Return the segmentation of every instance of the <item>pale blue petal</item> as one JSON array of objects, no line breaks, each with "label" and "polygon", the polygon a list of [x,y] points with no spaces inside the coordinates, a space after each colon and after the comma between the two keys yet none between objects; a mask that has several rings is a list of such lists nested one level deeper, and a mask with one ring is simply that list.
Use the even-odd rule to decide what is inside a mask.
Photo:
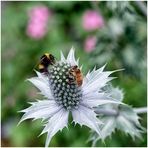
[{"label": "pale blue petal", "polygon": [[66,62],[66,60],[64,56],[62,50],[61,52],[61,62]]},{"label": "pale blue petal", "polygon": [[105,138],[113,133],[116,127],[116,122],[115,117],[108,117],[103,120],[102,121],[104,122],[102,130],[101,129],[103,138],[104,140]]},{"label": "pale blue petal", "polygon": [[90,70],[86,75],[86,77],[87,81],[91,81],[94,76],[96,76],[96,74],[101,74],[99,73],[103,72],[104,68],[105,68],[106,64],[103,66],[97,70],[96,71],[96,67],[95,66],[91,73]]},{"label": "pale blue petal", "polygon": [[42,78],[38,77],[34,77],[27,80],[30,81],[32,83],[41,91],[42,95],[43,95],[47,98],[49,99],[53,99],[52,92],[51,94],[50,84],[48,82],[50,81],[46,81],[46,83]]},{"label": "pale blue petal", "polygon": [[122,90],[117,87],[115,88],[111,88],[110,92],[109,93],[111,97],[116,99],[120,101],[122,101],[124,97],[124,94]]},{"label": "pale blue petal", "polygon": [[47,84],[45,85],[49,85],[49,84],[48,81],[49,83],[49,78],[45,75],[37,71],[35,71],[38,77],[45,83]]},{"label": "pale blue petal", "polygon": [[111,80],[115,78],[111,77],[107,77],[113,72],[102,72],[102,73],[93,78],[92,77],[93,81],[92,80],[87,82],[84,86],[83,84],[82,90],[84,95],[88,93],[99,91],[102,87],[106,86],[107,82],[111,81]]},{"label": "pale blue petal", "polygon": [[104,69],[106,65],[104,65],[104,66],[97,70],[96,69],[95,67],[93,70],[93,71],[88,73],[84,79],[82,87],[83,88],[83,92],[84,94],[95,91],[99,91],[99,89],[105,86],[107,82],[112,80],[113,79],[115,78],[113,77],[109,77],[109,75],[115,72],[123,70],[121,69],[113,71],[111,71],[103,72]]},{"label": "pale blue petal", "polygon": [[107,94],[103,93],[95,92],[91,92],[93,93],[90,93],[86,95],[84,95],[82,99],[81,104],[83,104],[89,107],[95,107],[99,105],[107,104],[111,103],[118,104],[123,104],[121,102],[108,96]]},{"label": "pale blue petal", "polygon": [[77,61],[76,63],[74,52],[74,48],[72,47],[67,57],[67,63],[68,63],[72,66],[77,65]]},{"label": "pale blue petal", "polygon": [[50,143],[51,139],[58,131],[64,129],[62,128],[67,127],[68,120],[68,116],[69,112],[64,109],[62,109],[60,110],[51,117],[45,126],[45,127],[42,132],[41,134],[46,133],[47,131],[47,135],[45,147],[48,147],[49,143]]},{"label": "pale blue petal", "polygon": [[22,117],[19,123],[20,123],[25,120],[28,119],[32,118],[36,120],[37,119],[41,119],[45,120],[52,116],[54,114],[62,108],[53,100],[43,100],[41,101],[34,102],[30,103],[33,104],[28,108],[21,111],[19,112],[23,112],[25,113]]},{"label": "pale blue petal", "polygon": [[73,121],[76,123],[80,124],[81,126],[84,125],[94,130],[102,137],[101,132],[99,126],[99,124],[103,124],[102,123],[96,116],[95,112],[91,109],[84,106],[80,105],[78,109],[76,110],[72,110]]}]

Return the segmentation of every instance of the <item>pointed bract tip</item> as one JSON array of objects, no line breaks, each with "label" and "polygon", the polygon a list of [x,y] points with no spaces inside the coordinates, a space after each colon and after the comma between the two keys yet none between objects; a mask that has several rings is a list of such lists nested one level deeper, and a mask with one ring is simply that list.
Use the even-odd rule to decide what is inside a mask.
[{"label": "pointed bract tip", "polygon": [[70,50],[76,51],[75,50],[74,46],[73,45]]},{"label": "pointed bract tip", "polygon": [[24,120],[21,119],[18,123],[17,126],[18,127]]}]

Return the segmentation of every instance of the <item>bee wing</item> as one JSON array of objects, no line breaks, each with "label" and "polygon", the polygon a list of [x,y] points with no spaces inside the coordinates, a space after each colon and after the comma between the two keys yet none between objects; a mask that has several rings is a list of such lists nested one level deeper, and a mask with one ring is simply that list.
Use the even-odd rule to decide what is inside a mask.
[{"label": "bee wing", "polygon": [[40,62],[46,57],[42,57],[35,65],[33,68],[34,70],[36,66],[40,64]]}]

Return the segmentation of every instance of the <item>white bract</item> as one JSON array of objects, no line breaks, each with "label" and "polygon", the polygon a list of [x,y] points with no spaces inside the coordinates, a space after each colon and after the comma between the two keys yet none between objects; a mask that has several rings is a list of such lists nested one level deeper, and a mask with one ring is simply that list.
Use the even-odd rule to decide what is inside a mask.
[{"label": "white bract", "polygon": [[53,66],[49,66],[49,77],[41,73],[37,72],[37,77],[29,78],[31,79],[27,79],[32,83],[40,90],[42,95],[44,95],[46,99],[31,103],[30,107],[21,111],[21,112],[25,112],[20,122],[30,118],[37,119],[41,119],[45,122],[45,126],[41,134],[47,133],[47,137],[45,146],[47,147],[50,142],[52,137],[60,130],[67,126],[68,122],[68,117],[70,112],[72,113],[73,121],[81,125],[84,125],[96,131],[99,136],[102,137],[102,134],[100,130],[100,125],[103,124],[96,116],[93,108],[99,105],[111,103],[115,103],[119,104],[120,101],[112,99],[110,95],[104,92],[101,88],[107,85],[107,82],[114,78],[108,76],[115,71],[110,71],[104,72],[105,65],[99,69],[94,68],[92,72],[88,72],[86,76],[83,78],[83,82],[81,86],[78,86],[77,83],[69,83],[69,71],[71,67],[77,65],[79,68],[79,63],[75,59],[74,53],[74,49],[72,48],[69,53],[67,59],[64,56],[61,51],[61,60],[57,62]]}]

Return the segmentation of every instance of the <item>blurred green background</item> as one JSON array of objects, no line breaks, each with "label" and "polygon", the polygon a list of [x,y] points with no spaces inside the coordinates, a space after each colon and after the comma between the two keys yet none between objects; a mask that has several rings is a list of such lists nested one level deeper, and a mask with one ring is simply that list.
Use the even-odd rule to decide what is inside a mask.
[{"label": "blurred green background", "polygon": [[[107,63],[106,70],[111,70],[124,68],[125,70],[112,75],[119,78],[112,81],[114,86],[118,86],[124,90],[125,94],[124,102],[134,107],[143,107],[147,105],[146,78],[146,55],[147,23],[144,9],[141,5],[146,7],[146,2],[122,2],[77,2],[79,1],[71,2],[25,2],[2,2],[2,58],[2,82],[1,121],[2,125],[1,134],[1,138],[2,146],[44,146],[46,135],[39,137],[38,136],[42,130],[41,121],[38,120],[33,122],[30,120],[25,121],[18,126],[17,125],[22,115],[19,111],[29,106],[28,102],[43,98],[37,94],[37,90],[35,87],[25,80],[30,77],[35,76],[34,67],[37,63],[41,55],[45,52],[49,52],[55,55],[59,59],[61,49],[66,56],[71,47],[74,46],[76,50],[76,57],[80,57],[80,64],[83,64],[83,73],[85,74],[89,69],[93,69],[95,65],[99,68],[104,64]],[[91,142],[86,142],[89,136],[90,132],[88,128],[78,126],[74,127],[69,121],[69,130],[65,129],[54,136],[49,146],[91,146]],[[49,18],[48,18],[47,31],[43,37],[36,39],[26,34],[26,30],[28,25],[29,19],[28,12],[31,8],[42,5],[48,8],[51,13]],[[134,142],[131,137],[117,130],[112,136],[112,138],[106,138],[105,145],[99,141],[96,146],[133,146],[135,147],[146,146],[146,133],[142,135],[143,137],[143,141],[136,139]],[[103,27],[90,31],[85,30],[82,24],[83,20],[83,16],[87,10],[97,11],[101,15],[104,22]],[[85,43],[88,36],[94,36],[98,39],[95,44],[95,48],[88,52],[85,48]],[[147,121],[146,114],[141,114],[141,123],[146,129]]]}]

